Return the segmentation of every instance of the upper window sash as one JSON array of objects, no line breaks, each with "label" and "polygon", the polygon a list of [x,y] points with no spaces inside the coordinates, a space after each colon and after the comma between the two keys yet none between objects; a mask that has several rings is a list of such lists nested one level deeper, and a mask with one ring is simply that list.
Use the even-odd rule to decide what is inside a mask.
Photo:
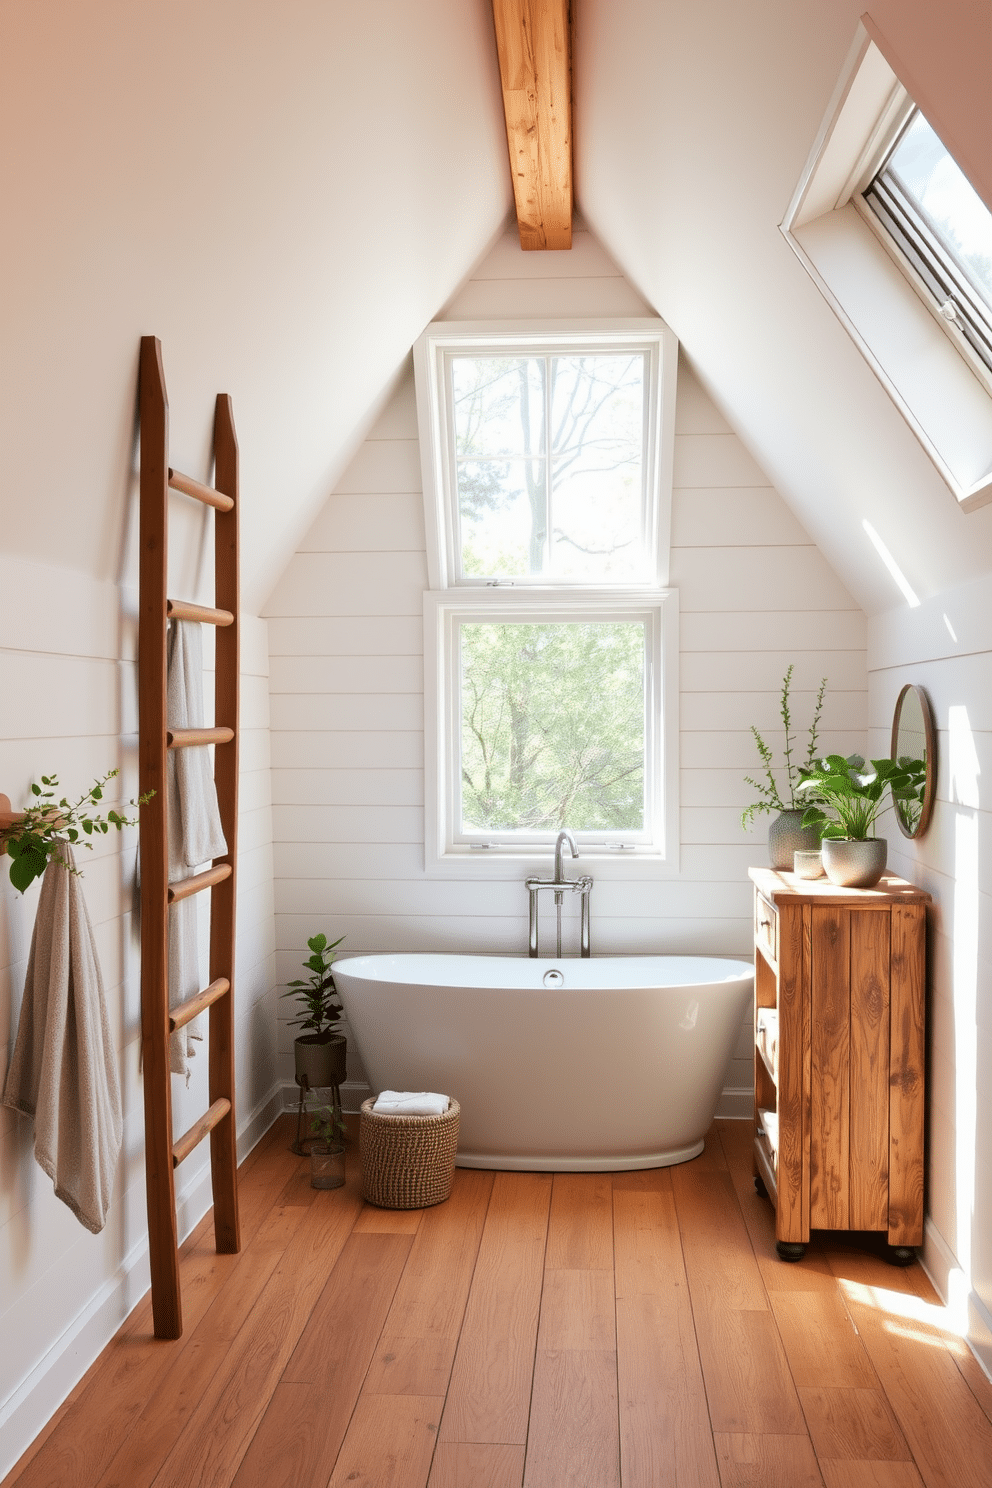
[{"label": "upper window sash", "polygon": [[[536,330],[533,324],[436,322],[430,326],[414,347],[430,580],[433,590],[507,585],[564,588],[666,586],[668,576],[677,340],[659,319],[640,318],[615,321],[547,322]],[[593,369],[611,366],[609,359],[629,358],[643,386],[638,420],[644,440],[636,465],[614,441],[600,481],[595,471],[563,472],[570,455],[561,442],[562,418],[553,406],[556,372],[582,357]],[[455,399],[458,378],[464,391],[466,367],[483,358],[506,359],[507,367],[529,369],[532,432],[528,450],[482,446],[480,459],[474,463],[470,431],[458,426]],[[501,481],[499,503],[505,512],[515,504],[521,512],[543,499],[547,518],[543,523],[530,516],[530,554],[515,553],[495,564],[491,554],[500,544],[507,517],[495,520],[487,515],[486,485]],[[621,556],[600,560],[590,556],[589,532],[601,530],[594,500],[608,504],[610,482],[619,483],[616,466],[628,466],[624,511],[602,541]],[[481,492],[478,521],[470,506],[472,481]],[[634,420],[630,403],[625,412],[627,442]],[[479,550],[463,560],[473,542]],[[637,551],[640,562],[624,557]]]}]

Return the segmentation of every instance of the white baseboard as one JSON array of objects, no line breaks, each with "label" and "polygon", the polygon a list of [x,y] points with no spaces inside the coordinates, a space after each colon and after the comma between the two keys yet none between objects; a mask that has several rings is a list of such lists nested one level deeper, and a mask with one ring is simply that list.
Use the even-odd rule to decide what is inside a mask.
[{"label": "white baseboard", "polygon": [[938,1293],[954,1314],[953,1324],[960,1332],[986,1374],[992,1381],[992,1316],[973,1289],[966,1290],[965,1278],[956,1257],[930,1218],[924,1224],[924,1240],[921,1263]]},{"label": "white baseboard", "polygon": [[[7,1474],[150,1289],[147,1234],[125,1256],[113,1276],[107,1279],[50,1349],[0,1407],[0,1480]],[[282,1090],[276,1084],[243,1123],[237,1142],[239,1164],[282,1112]],[[177,1222],[180,1239],[185,1239],[212,1205],[209,1165],[177,1201]]]},{"label": "white baseboard", "polygon": [[749,1087],[727,1087],[722,1091],[715,1114],[716,1118],[747,1120],[754,1119],[754,1089]]}]

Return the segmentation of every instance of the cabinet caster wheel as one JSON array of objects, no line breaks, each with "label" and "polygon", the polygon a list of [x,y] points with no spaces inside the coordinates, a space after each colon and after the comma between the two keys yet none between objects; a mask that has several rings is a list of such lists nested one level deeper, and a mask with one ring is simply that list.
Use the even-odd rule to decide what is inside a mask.
[{"label": "cabinet caster wheel", "polygon": [[763,1178],[759,1175],[754,1175],[754,1188],[759,1197],[764,1198],[768,1198],[768,1190]]},{"label": "cabinet caster wheel", "polygon": [[794,1262],[802,1260],[805,1254],[806,1248],[805,1243],[799,1243],[776,1241],[776,1248],[778,1255],[783,1261]]},{"label": "cabinet caster wheel", "polygon": [[903,1246],[887,1246],[887,1260],[892,1266],[905,1267],[911,1265],[916,1259],[916,1252],[914,1248]]}]

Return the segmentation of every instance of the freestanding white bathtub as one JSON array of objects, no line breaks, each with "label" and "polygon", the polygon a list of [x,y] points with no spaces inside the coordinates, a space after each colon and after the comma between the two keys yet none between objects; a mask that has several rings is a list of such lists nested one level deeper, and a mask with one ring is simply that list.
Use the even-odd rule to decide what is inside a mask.
[{"label": "freestanding white bathtub", "polygon": [[749,962],[712,957],[647,956],[552,960],[420,953],[369,955],[335,961],[334,979],[373,1089],[436,1090],[457,1098],[461,1106],[458,1166],[515,1170],[596,1171],[635,1169],[675,1164],[698,1156],[715,1112],[727,1065],[751,996],[753,969]]}]

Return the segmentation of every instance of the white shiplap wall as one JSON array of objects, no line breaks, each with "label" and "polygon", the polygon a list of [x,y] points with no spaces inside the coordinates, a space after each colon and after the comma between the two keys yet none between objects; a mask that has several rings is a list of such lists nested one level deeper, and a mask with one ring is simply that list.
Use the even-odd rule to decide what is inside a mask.
[{"label": "white shiplap wall", "polygon": [[938,780],[935,813],[926,834],[916,843],[902,837],[889,814],[886,818],[891,867],[933,894],[929,927],[927,1220],[924,1253],[927,1266],[987,1370],[992,1374],[992,1135],[992,889],[992,582],[985,578],[937,596],[916,609],[902,608],[873,619],[869,629],[870,745],[873,754],[888,754],[893,709],[901,687],[909,681],[923,687],[932,701],[937,727]]},{"label": "white shiplap wall", "polygon": [[[279,982],[295,977],[307,937],[317,931],[346,936],[345,950],[448,949],[525,952],[527,897],[520,881],[433,881],[424,875],[422,597],[427,584],[420,464],[412,373],[410,369],[269,598],[277,956]],[[795,714],[804,720],[821,675],[831,678],[823,743],[847,750],[864,747],[867,703],[864,616],[682,362],[679,373],[672,568],[681,603],[681,873],[674,881],[603,882],[595,888],[593,934],[597,951],[713,951],[751,956],[749,863],[764,861],[763,830],[745,835],[738,820],[748,797],[742,775],[756,763],[748,725],[775,731],[781,678],[790,660],[796,662]],[[577,231],[571,253],[521,253],[514,231],[506,235],[442,314],[448,319],[634,315],[652,313],[588,232]],[[292,1097],[292,1035],[284,1002],[279,1047],[282,1074]],[[751,1087],[750,1054],[743,1036],[727,1086]],[[364,1079],[352,1049],[348,1079]],[[729,1099],[727,1109],[741,1111],[746,1101]]]},{"label": "white shiplap wall", "polygon": [[[93,853],[78,852],[119,1059],[125,1119],[124,1140],[108,1222],[100,1236],[88,1234],[53,1193],[51,1182],[33,1158],[33,1121],[0,1105],[0,1477],[7,1471],[148,1287],[140,1052],[140,963],[135,898],[136,831],[98,839]],[[120,766],[119,799],[136,795],[136,678],[133,594],[114,583],[0,556],[0,694],[4,699],[0,765],[0,787],[18,806],[39,774],[56,772],[66,793],[75,796],[110,767]],[[249,1150],[282,1104],[275,1083],[275,992],[268,736],[268,670],[266,622],[247,615],[243,619],[243,679],[236,1059],[241,1149]],[[39,886],[20,897],[7,880],[8,858],[0,857],[0,1083],[6,1072],[19,1012]],[[180,1168],[177,1185],[181,1231],[186,1233],[211,1204],[207,1147],[202,1147]],[[175,1129],[185,1130],[208,1105],[206,1043],[192,1063],[190,1088],[173,1079]],[[212,696],[212,676],[205,676],[205,691]]]}]

